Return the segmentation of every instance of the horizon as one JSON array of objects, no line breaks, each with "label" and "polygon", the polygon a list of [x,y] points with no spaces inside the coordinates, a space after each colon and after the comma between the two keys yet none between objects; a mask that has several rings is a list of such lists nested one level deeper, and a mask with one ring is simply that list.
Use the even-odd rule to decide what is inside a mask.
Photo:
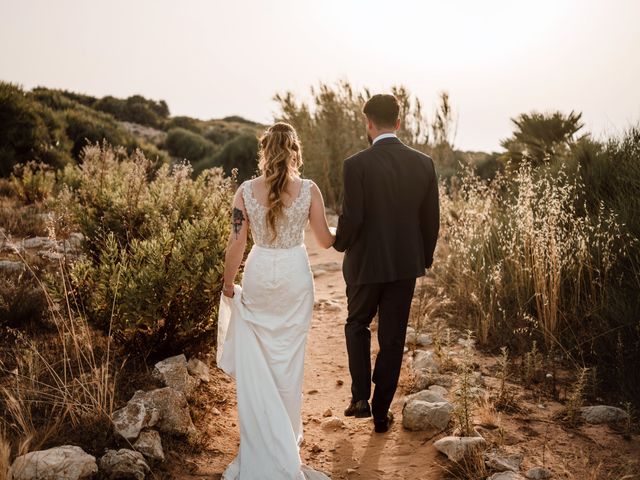
[{"label": "horizon", "polygon": [[309,99],[310,87],[346,79],[356,88],[369,87],[373,93],[389,90],[392,85],[403,85],[420,100],[429,121],[440,91],[448,91],[458,120],[455,148],[468,151],[501,151],[499,142],[512,132],[511,118],[532,111],[582,111],[585,129],[596,137],[618,134],[640,121],[640,31],[635,24],[640,16],[640,3],[632,0],[598,1],[545,1],[529,6],[496,0],[479,5],[469,0],[446,4],[405,0],[388,15],[388,5],[379,1],[342,4],[334,0],[321,4],[283,0],[274,6],[248,0],[233,4],[198,0],[181,9],[176,2],[143,0],[131,5],[121,0],[103,4],[71,0],[55,5],[42,0],[2,3],[3,19],[0,34],[0,79],[30,88],[42,86],[97,96],[127,97],[135,94],[166,101],[172,114],[208,119],[238,115],[259,123],[270,123],[277,108],[272,96],[291,90],[298,99]]}]

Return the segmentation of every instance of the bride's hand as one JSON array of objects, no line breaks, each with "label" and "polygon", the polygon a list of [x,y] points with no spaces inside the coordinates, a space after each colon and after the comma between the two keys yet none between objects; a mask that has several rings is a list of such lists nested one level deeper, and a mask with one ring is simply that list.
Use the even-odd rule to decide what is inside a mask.
[{"label": "bride's hand", "polygon": [[229,298],[233,298],[234,296],[234,285],[225,285],[222,291],[223,295]]}]

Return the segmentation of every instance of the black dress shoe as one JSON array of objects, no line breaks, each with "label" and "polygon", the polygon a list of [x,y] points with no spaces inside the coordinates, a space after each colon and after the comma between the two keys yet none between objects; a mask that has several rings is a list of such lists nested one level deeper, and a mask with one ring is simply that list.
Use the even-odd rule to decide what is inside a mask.
[{"label": "black dress shoe", "polygon": [[374,428],[376,433],[384,433],[388,431],[390,426],[394,419],[393,415],[390,410],[387,414],[387,418],[382,419],[378,420],[379,419],[374,419]]},{"label": "black dress shoe", "polygon": [[353,416],[357,418],[365,418],[371,416],[371,410],[369,404],[367,400],[360,400],[355,402],[352,401],[344,412],[344,416]]}]

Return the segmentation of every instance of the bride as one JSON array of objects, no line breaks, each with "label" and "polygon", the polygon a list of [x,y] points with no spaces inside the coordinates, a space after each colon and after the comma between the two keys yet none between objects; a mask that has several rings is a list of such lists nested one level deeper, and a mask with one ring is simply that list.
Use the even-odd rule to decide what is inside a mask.
[{"label": "bride", "polygon": [[[327,476],[302,465],[299,450],[303,436],[301,416],[303,367],[306,340],[314,304],[314,285],[304,241],[304,230],[308,222],[318,242],[324,248],[332,247],[335,237],[327,224],[323,199],[319,189],[312,181],[300,178],[299,169],[302,165],[301,146],[294,127],[280,121],[268,128],[260,139],[259,165],[261,176],[240,185],[233,201],[232,228],[226,253],[223,294],[220,303],[217,359],[219,367],[236,379],[240,437],[239,453],[223,473],[222,480],[327,480]],[[246,262],[241,286],[233,285],[245,251],[249,228],[254,242]]]}]

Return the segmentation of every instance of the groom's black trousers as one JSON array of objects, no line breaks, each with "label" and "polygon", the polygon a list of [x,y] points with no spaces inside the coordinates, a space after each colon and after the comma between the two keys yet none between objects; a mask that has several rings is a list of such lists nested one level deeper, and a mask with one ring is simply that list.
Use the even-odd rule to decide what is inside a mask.
[{"label": "groom's black trousers", "polygon": [[[371,404],[374,419],[384,419],[393,399],[396,390],[402,362],[406,331],[416,278],[391,282],[354,285],[347,285],[348,315],[345,332],[349,361],[349,368],[352,380],[352,401],[369,400],[371,393],[371,380],[376,384]],[[371,371],[371,334],[369,325],[378,312],[378,337],[379,349],[372,378]]]}]

